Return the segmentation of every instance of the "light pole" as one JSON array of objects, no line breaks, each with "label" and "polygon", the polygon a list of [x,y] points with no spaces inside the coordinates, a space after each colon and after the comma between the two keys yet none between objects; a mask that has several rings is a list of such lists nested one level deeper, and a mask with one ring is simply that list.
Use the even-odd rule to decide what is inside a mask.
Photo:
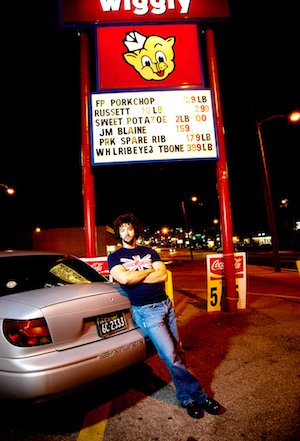
[{"label": "light pole", "polygon": [[[186,227],[186,229],[189,235],[189,230],[187,218],[186,214],[185,205],[184,201],[183,200],[181,201],[182,209],[184,216]],[[190,242],[190,250],[191,258],[193,261],[193,254],[192,250],[191,241]]]},{"label": "light pole", "polygon": [[[189,236],[189,229],[187,217],[186,213],[185,204],[183,200],[182,199],[181,204],[183,213],[185,221],[186,231],[187,229],[187,233]],[[198,197],[196,196],[194,196],[188,199],[195,203],[196,202],[198,202]],[[190,251],[191,257],[193,260],[192,244],[190,239]],[[204,204],[200,203],[198,204],[201,206]]]},{"label": "light pole", "polygon": [[[286,115],[275,115],[270,117],[259,122],[256,119],[256,126],[258,137],[260,149],[261,165],[261,170],[264,193],[268,222],[272,239],[272,247],[274,264],[274,268],[275,272],[281,272],[280,263],[278,249],[278,238],[271,195],[269,180],[269,176],[267,167],[265,149],[262,135],[261,128],[262,123],[272,120],[276,118],[286,118]],[[300,119],[300,112],[294,112],[288,117],[291,122],[298,122]]]}]

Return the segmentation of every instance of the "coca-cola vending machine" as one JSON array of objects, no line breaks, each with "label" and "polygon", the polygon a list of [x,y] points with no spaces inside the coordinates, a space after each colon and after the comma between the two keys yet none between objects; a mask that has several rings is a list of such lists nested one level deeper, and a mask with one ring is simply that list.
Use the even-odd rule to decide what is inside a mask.
[{"label": "coca-cola vending machine", "polygon": [[[207,261],[207,311],[211,312],[214,311],[221,311],[224,291],[224,265],[223,254],[215,254],[213,255],[207,255],[206,259]],[[234,253],[235,265],[236,287],[237,293],[237,308],[242,309],[246,308],[246,253]]]}]

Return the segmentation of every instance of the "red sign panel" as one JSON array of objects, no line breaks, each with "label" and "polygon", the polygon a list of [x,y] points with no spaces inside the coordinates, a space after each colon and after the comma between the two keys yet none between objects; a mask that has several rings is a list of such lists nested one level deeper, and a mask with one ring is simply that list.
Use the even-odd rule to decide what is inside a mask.
[{"label": "red sign panel", "polygon": [[81,260],[87,263],[93,267],[97,272],[106,277],[110,276],[109,275],[109,272],[107,260],[107,257],[96,257],[92,258],[81,258]]},{"label": "red sign panel", "polygon": [[[210,260],[210,264],[209,271],[211,280],[216,279],[220,279],[223,277],[224,269],[224,262],[223,257],[221,254],[220,257],[211,257]],[[236,253],[234,258],[235,264],[235,277],[238,278],[243,278],[244,276],[244,253]]]},{"label": "red sign panel", "polygon": [[183,20],[190,19],[203,20],[230,19],[230,14],[228,0],[127,0],[60,0],[61,25],[88,24],[115,22],[132,22],[168,20]]},{"label": "red sign panel", "polygon": [[177,25],[137,25],[96,28],[96,50],[98,55],[97,66],[97,84],[98,90],[119,89],[173,87],[185,85],[204,87],[197,24],[179,24]]}]

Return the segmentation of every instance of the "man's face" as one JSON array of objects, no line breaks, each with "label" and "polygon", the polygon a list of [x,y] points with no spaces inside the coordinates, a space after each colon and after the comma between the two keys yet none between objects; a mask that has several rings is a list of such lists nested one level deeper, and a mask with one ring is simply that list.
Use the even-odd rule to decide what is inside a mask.
[{"label": "man's face", "polygon": [[127,223],[129,224],[125,223],[121,225],[119,229],[119,232],[122,242],[129,245],[133,245],[133,244],[135,240],[135,231],[132,225],[133,224]]}]

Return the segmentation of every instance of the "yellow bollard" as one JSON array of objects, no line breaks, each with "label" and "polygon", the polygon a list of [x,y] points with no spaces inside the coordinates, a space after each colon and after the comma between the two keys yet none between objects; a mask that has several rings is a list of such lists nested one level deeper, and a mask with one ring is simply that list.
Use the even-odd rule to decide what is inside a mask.
[{"label": "yellow bollard", "polygon": [[298,260],[297,259],[296,264],[298,270],[299,278],[300,276],[300,260]]},{"label": "yellow bollard", "polygon": [[170,299],[174,307],[174,295],[173,290],[172,275],[171,271],[167,270],[168,276],[168,278],[166,282],[165,283],[165,290],[166,294]]}]

